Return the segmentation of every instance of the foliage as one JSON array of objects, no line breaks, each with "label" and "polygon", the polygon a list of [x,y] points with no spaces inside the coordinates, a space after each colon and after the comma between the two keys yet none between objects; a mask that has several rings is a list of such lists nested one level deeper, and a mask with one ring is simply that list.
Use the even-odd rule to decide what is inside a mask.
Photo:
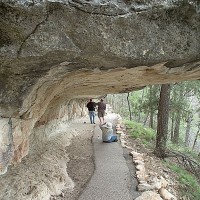
[{"label": "foliage", "polygon": [[153,86],[148,86],[146,89],[146,93],[144,94],[144,98],[142,106],[142,110],[145,112],[149,112],[153,109],[154,113],[157,109],[159,100],[160,88],[160,86],[159,85],[155,85]]},{"label": "foliage", "polygon": [[[194,143],[195,136],[199,139],[197,136],[199,124],[200,114],[200,79],[195,81],[185,81],[181,83],[176,83],[172,84],[171,92],[170,113],[171,120],[168,129],[168,138],[167,147],[171,148],[181,153],[193,158],[198,162],[199,160],[198,153],[200,154],[200,141],[197,141],[195,150],[199,152],[193,151],[192,147]],[[155,141],[156,133],[151,129],[143,128],[147,124],[156,129],[155,124],[156,120],[157,120],[156,116],[158,112],[158,105],[160,89],[160,86],[146,86],[143,90],[131,92],[129,100],[130,100],[131,110],[135,121],[125,121],[127,128],[131,130],[129,132],[133,138],[137,138],[141,140],[143,144],[148,145]],[[170,164],[170,168],[174,170],[179,176],[179,180],[182,187],[182,192],[188,197],[193,200],[200,200],[200,188],[196,178],[188,172],[184,170],[179,167]],[[120,113],[124,119],[129,116],[128,107],[126,101],[127,94],[121,94],[121,99],[116,96],[115,104],[122,110],[123,107],[123,113],[124,114]],[[178,142],[175,146],[170,140],[171,138],[173,142]],[[177,136],[177,140],[173,140],[174,136]],[[143,124],[138,123],[136,122],[142,122]]]},{"label": "foliage", "polygon": [[146,128],[140,123],[135,122],[133,121],[125,120],[125,122],[124,122],[128,129],[132,129],[130,131],[131,136],[136,139],[138,138],[142,140],[144,144],[148,144],[150,142],[155,141],[156,134],[154,130],[150,128]]},{"label": "foliage", "polygon": [[147,115],[150,113],[154,114],[156,113],[159,99],[159,94],[160,86],[158,85],[154,85],[152,86],[148,86],[142,90],[140,91],[135,91],[130,93],[130,100],[132,111],[135,117],[135,121],[136,119],[139,123],[140,122],[146,118],[146,114]]},{"label": "foliage", "polygon": [[172,142],[168,142],[167,146],[172,149],[179,152],[189,156],[189,157],[193,157],[195,160],[199,160],[198,153],[191,150],[193,149],[182,146],[184,145],[179,145],[171,143]]},{"label": "foliage", "polygon": [[[170,114],[170,118],[168,128],[168,144],[170,139],[179,146],[188,147],[192,150],[192,148],[194,145],[194,139],[197,135],[200,116],[200,80],[196,80],[194,81],[187,81],[176,83],[171,84]],[[147,86],[141,90],[131,92],[129,98],[132,117],[133,115],[133,120],[141,123],[145,126],[151,127],[155,130],[157,130],[156,124],[157,122],[158,105],[160,89],[160,85],[153,85]],[[123,118],[129,118],[129,113],[127,101],[127,93],[123,94],[113,95],[108,95],[108,101],[112,106],[115,112],[119,113]],[[200,152],[200,138],[197,137],[194,150]],[[135,137],[139,137],[140,135],[136,130],[134,133]]]},{"label": "foliage", "polygon": [[175,164],[167,163],[167,166],[171,169],[176,172],[179,177],[179,181],[181,185],[181,190],[182,194],[188,197],[193,200],[199,200],[200,198],[200,189],[199,184],[195,176],[192,175],[187,171],[183,169],[179,166],[173,165]]}]

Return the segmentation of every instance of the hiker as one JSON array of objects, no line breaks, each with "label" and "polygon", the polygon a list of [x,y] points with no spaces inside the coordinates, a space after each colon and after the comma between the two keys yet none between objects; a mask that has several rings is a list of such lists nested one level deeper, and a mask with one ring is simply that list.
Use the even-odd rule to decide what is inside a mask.
[{"label": "hiker", "polygon": [[106,104],[105,104],[103,99],[101,99],[100,102],[97,103],[98,109],[98,115],[100,122],[100,124],[104,124],[104,119],[106,107]]},{"label": "hiker", "polygon": [[113,131],[112,124],[113,123],[109,122],[104,123],[106,124],[100,125],[100,127],[102,131],[102,138],[103,142],[108,143],[116,142],[118,141],[117,136],[113,134]]},{"label": "hiker", "polygon": [[89,116],[91,124],[95,124],[95,111],[96,103],[92,101],[94,100],[91,99],[90,100],[87,104],[86,107],[87,107],[89,112]]}]

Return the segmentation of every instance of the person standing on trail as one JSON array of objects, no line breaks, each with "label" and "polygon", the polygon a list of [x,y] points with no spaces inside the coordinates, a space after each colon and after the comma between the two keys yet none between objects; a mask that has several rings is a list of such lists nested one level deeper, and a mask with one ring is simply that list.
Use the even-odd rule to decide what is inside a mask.
[{"label": "person standing on trail", "polygon": [[109,122],[104,123],[106,124],[100,125],[100,129],[102,130],[102,138],[103,142],[108,143],[116,142],[118,141],[117,136],[113,134],[113,131],[112,124],[113,123]]},{"label": "person standing on trail", "polygon": [[89,116],[91,124],[95,124],[95,111],[96,103],[92,101],[94,100],[91,99],[90,100],[87,104],[86,106],[87,106],[89,112]]},{"label": "person standing on trail", "polygon": [[97,103],[98,109],[98,115],[100,122],[100,124],[104,124],[104,119],[106,107],[106,104],[105,104],[103,99],[101,99],[100,102]]}]

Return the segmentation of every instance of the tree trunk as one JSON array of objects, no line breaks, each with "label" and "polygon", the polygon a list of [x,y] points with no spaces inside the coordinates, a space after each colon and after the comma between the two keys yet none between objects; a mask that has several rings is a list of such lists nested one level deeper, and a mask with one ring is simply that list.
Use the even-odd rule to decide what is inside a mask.
[{"label": "tree trunk", "polygon": [[165,158],[166,157],[165,153],[166,147],[167,138],[168,130],[168,124],[169,112],[170,94],[170,84],[165,84],[161,86],[161,88],[160,97],[158,109],[158,122],[157,129],[156,144],[155,151],[154,151],[157,156],[161,158]]},{"label": "tree trunk", "polygon": [[171,123],[171,133],[170,135],[171,137],[170,136],[171,140],[172,142],[174,138],[174,121],[175,117],[173,112],[172,114]]},{"label": "tree trunk", "polygon": [[187,121],[187,124],[185,136],[185,146],[188,147],[189,147],[190,142],[189,138],[190,134],[191,123],[193,119],[192,118],[192,114],[190,113],[188,113],[188,117],[186,123]]},{"label": "tree trunk", "polygon": [[154,129],[153,117],[154,115],[153,110],[151,108],[150,115],[150,128]]},{"label": "tree trunk", "polygon": [[180,89],[178,90],[176,94],[177,102],[180,105],[176,107],[176,117],[174,131],[174,137],[172,142],[176,144],[180,143],[179,142],[180,129],[180,125],[182,112],[184,108],[183,104],[182,106],[182,101],[184,98],[184,87],[180,87]]},{"label": "tree trunk", "polygon": [[[138,118],[138,122],[140,122],[141,118],[141,106],[139,109]],[[145,90],[143,89],[142,93],[142,97],[141,104],[143,103],[144,99]]]},{"label": "tree trunk", "polygon": [[181,112],[179,110],[176,117],[174,132],[173,143],[178,144],[179,143],[179,139],[180,127],[181,116]]},{"label": "tree trunk", "polygon": [[153,95],[153,89],[151,85],[150,87],[150,96],[149,94],[150,98],[149,100],[150,102],[150,116],[149,127],[153,129],[154,128],[153,119],[154,112],[152,103]]},{"label": "tree trunk", "polygon": [[143,126],[144,125],[145,126],[147,122],[149,116],[149,112],[148,112],[145,119],[144,120]]},{"label": "tree trunk", "polygon": [[194,152],[194,150],[197,140],[200,130],[200,124],[198,127],[198,131],[197,131],[193,145],[192,149]]},{"label": "tree trunk", "polygon": [[130,122],[132,120],[132,116],[131,111],[129,99],[129,92],[127,95],[128,108],[129,108]]}]

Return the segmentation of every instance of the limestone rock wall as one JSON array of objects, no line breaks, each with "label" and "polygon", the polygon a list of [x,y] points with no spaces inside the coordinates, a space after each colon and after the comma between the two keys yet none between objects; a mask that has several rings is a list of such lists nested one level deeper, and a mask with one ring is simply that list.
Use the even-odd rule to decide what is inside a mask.
[{"label": "limestone rock wall", "polygon": [[[9,166],[9,169],[6,174],[1,175],[0,184],[0,199],[8,200],[12,199],[21,200],[48,200],[54,198],[55,195],[62,195],[64,190],[68,192],[70,196],[76,186],[70,172],[70,168],[69,163],[71,159],[72,148],[71,151],[69,144],[71,144],[74,137],[81,138],[88,138],[88,142],[90,143],[90,139],[92,135],[93,126],[89,124],[84,124],[81,117],[80,121],[79,119],[68,121],[62,121],[53,120],[44,125],[42,125],[34,129],[30,137],[30,147],[29,154],[21,160],[22,161],[14,166]],[[81,146],[82,141],[75,141]]]},{"label": "limestone rock wall", "polygon": [[[0,124],[2,132],[0,143],[1,141],[0,162],[0,173],[2,174],[6,173],[9,164],[21,162],[21,159],[29,153],[34,152],[38,152],[42,150],[44,144],[56,137],[61,133],[66,131],[69,127],[69,121],[77,118],[85,116],[87,113],[85,107],[85,101],[76,99],[78,100],[66,100],[65,103],[57,105],[50,104],[51,106],[42,114],[38,110],[34,110],[38,113],[33,113],[37,116],[33,119],[26,119],[28,120],[11,118],[12,122],[12,129],[10,129],[9,118],[0,120]],[[66,145],[71,142],[71,138],[74,134],[68,133],[69,140],[67,141],[65,136],[65,141]],[[29,152],[29,143],[31,143],[31,151]],[[13,140],[10,141],[10,134],[13,136]]]},{"label": "limestone rock wall", "polygon": [[150,84],[158,84],[188,80],[200,79],[200,5],[198,0],[162,0],[144,0],[140,1],[130,0],[111,0],[107,1],[101,0],[52,0],[48,1],[38,0],[33,1],[25,0],[2,0],[0,4],[0,147],[0,169],[1,173],[5,172],[6,166],[11,162],[18,162],[28,153],[30,137],[35,128],[42,127],[43,139],[47,138],[48,129],[56,129],[57,123],[84,115],[83,102],[85,98],[114,93],[126,92],[141,88]]},{"label": "limestone rock wall", "polygon": [[[33,143],[32,148],[36,148],[41,147],[42,149],[42,144],[49,141],[50,140],[55,137],[58,137],[59,132],[66,132],[66,131],[69,127],[69,121],[82,117],[86,116],[87,112],[85,108],[85,102],[80,100],[72,100],[60,105],[56,110],[53,106],[49,108],[35,125],[33,133],[33,138],[31,139],[32,143]],[[73,136],[69,134],[69,139]]]}]

